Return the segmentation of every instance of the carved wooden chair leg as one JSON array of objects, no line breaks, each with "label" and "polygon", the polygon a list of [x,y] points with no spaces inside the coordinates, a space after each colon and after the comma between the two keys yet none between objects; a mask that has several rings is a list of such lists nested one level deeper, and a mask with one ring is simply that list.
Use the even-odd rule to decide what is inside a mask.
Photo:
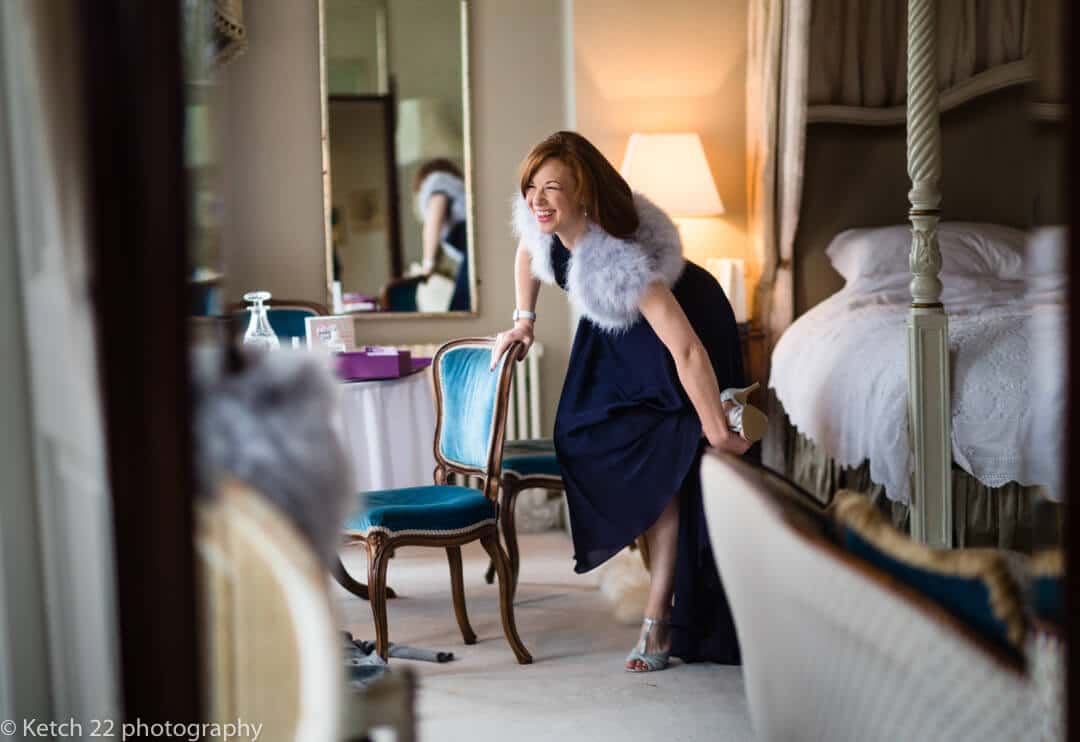
[{"label": "carved wooden chair leg", "polygon": [[461,550],[458,546],[446,547],[450,571],[453,601],[457,621],[466,645],[476,644],[476,636],[471,626],[467,615],[463,581]]},{"label": "carved wooden chair leg", "polygon": [[[365,600],[369,600],[369,591],[368,586],[355,580],[348,572],[341,561],[340,557],[338,557],[332,571],[335,580],[345,589],[354,595]],[[396,594],[392,588],[386,587],[386,598],[397,598]]]},{"label": "carved wooden chair leg", "polygon": [[520,558],[516,533],[515,502],[520,490],[507,490],[504,500],[504,507],[499,512],[501,524],[502,537],[506,547],[511,576],[511,596],[516,595],[518,580]]},{"label": "carved wooden chair leg", "polygon": [[368,585],[376,635],[376,652],[384,660],[388,660],[388,625],[386,601],[386,575],[389,553],[386,547],[387,537],[380,533],[369,534],[366,542],[368,553]]},{"label": "carved wooden chair leg", "polygon": [[[506,509],[506,504],[513,495],[513,487],[506,484],[506,480],[501,480],[500,485],[499,528],[500,533],[503,533],[503,514]],[[493,559],[489,559],[489,564],[484,579],[487,584],[493,584],[496,572],[495,567],[495,563]]]},{"label": "carved wooden chair leg", "polygon": [[520,664],[530,664],[533,659],[518,635],[514,619],[513,606],[512,579],[508,559],[499,542],[497,533],[493,533],[481,539],[481,544],[494,561],[499,582],[501,615],[505,635],[517,659]]},{"label": "carved wooden chair leg", "polygon": [[[516,594],[520,561],[516,533],[515,504],[517,495],[522,491],[518,488],[503,485],[502,490],[502,498],[499,511],[499,530],[505,543],[513,578],[513,594]],[[495,574],[495,561],[491,559],[485,577],[487,584],[493,584]]]}]

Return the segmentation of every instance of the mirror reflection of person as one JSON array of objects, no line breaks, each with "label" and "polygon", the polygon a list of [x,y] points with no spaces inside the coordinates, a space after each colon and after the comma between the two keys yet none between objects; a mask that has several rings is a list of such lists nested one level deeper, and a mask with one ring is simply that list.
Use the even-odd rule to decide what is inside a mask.
[{"label": "mirror reflection of person", "polygon": [[513,213],[517,237],[515,327],[500,334],[493,350],[492,366],[512,341],[532,346],[536,302],[541,281],[563,287],[581,313],[555,422],[554,442],[569,505],[577,573],[593,570],[644,533],[648,543],[652,577],[640,642],[627,658],[625,668],[635,672],[663,670],[672,654],[688,661],[740,662],[734,626],[705,531],[698,471],[705,442],[720,450],[743,455],[751,443],[729,428],[721,389],[743,385],[741,348],[733,310],[714,276],[684,258],[679,232],[669,216],[632,188],[593,145],[574,132],[558,132],[535,146],[524,161]]},{"label": "mirror reflection of person", "polygon": [[467,253],[467,217],[464,179],[460,170],[452,161],[442,158],[426,161],[418,170],[413,183],[417,211],[423,224],[422,233],[422,273],[428,277],[433,273],[441,249],[445,250],[458,261],[454,290],[448,309],[452,311],[466,311],[470,310],[469,291],[469,277]]}]

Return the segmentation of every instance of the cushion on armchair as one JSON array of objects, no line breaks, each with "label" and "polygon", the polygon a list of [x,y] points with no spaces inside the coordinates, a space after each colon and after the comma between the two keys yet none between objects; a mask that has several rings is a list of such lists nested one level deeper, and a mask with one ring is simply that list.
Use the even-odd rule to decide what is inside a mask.
[{"label": "cushion on armchair", "polygon": [[1019,652],[1026,629],[1024,605],[1020,589],[1010,575],[1004,554],[987,549],[938,550],[920,544],[894,528],[865,495],[841,490],[830,508],[838,526],[836,536],[839,545],[857,558],[874,566],[933,602],[989,641],[1012,653]]},{"label": "cushion on armchair", "polygon": [[1064,572],[1062,549],[1054,549],[1037,553],[1030,559],[1029,568],[1028,601],[1033,617],[1037,620],[1052,627],[1064,627],[1065,613],[1062,595],[1062,584]]},{"label": "cushion on armchair", "polygon": [[346,519],[345,533],[363,535],[373,530],[377,530],[399,534],[405,532],[448,534],[457,531],[465,531],[495,521],[495,505],[477,489],[451,485],[431,485],[366,493],[361,499],[365,503]]}]

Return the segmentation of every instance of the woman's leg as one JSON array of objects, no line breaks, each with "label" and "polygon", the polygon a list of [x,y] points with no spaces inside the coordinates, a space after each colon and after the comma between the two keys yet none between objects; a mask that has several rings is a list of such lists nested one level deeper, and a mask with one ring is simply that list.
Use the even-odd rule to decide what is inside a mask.
[{"label": "woman's leg", "polygon": [[[679,528],[679,496],[675,495],[670,501],[658,519],[645,535],[648,543],[650,563],[650,589],[645,609],[645,616],[666,623],[654,625],[649,635],[648,642],[644,649],[647,654],[669,650],[671,631],[667,622],[670,617]],[[634,660],[627,663],[628,669],[647,669],[643,662]],[[642,638],[646,630],[643,626]]]}]

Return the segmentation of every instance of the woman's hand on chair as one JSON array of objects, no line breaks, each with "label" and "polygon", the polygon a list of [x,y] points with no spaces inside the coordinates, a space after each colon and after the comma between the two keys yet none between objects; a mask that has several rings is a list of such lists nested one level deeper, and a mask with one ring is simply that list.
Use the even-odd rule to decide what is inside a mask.
[{"label": "woman's hand on chair", "polygon": [[502,356],[513,342],[521,342],[524,349],[519,361],[526,357],[534,340],[532,321],[527,319],[519,319],[512,329],[497,334],[492,352],[490,369],[494,370]]}]

